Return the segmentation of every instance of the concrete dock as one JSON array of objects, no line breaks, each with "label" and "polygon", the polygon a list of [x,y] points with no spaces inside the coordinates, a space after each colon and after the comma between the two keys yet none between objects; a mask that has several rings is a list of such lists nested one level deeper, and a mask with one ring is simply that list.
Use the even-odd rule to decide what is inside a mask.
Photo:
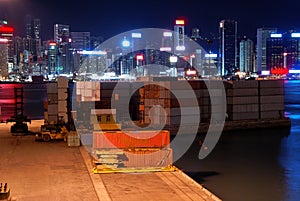
[{"label": "concrete dock", "polygon": [[[83,200],[92,201],[96,200],[105,201],[150,201],[154,200],[191,201],[215,201],[220,199],[197,183],[181,171],[148,173],[126,173],[104,174],[94,174],[92,171],[92,159],[84,147],[68,147],[66,143],[62,141],[42,142],[35,142],[34,136],[12,136],[9,132],[10,124],[0,124],[0,182],[7,182],[11,192],[11,200],[24,201],[57,200],[70,201]],[[38,131],[43,121],[34,121],[29,126],[30,131]]]}]

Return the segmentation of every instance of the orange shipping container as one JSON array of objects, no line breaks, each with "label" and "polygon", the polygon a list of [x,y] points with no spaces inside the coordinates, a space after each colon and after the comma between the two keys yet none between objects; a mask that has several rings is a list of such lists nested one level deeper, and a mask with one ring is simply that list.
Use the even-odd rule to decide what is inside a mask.
[{"label": "orange shipping container", "polygon": [[169,147],[170,141],[170,132],[165,130],[159,131],[154,130],[152,131],[126,131],[126,133],[121,131],[111,132],[94,132],[93,137],[93,147],[94,149],[101,148],[118,148],[122,149],[127,148],[156,148]]}]

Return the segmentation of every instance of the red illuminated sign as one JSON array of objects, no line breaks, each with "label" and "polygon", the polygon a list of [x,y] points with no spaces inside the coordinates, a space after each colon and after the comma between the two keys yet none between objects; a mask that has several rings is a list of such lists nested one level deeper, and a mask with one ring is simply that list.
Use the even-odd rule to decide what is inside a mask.
[{"label": "red illuminated sign", "polygon": [[144,58],[144,56],[142,55],[137,55],[136,58],[138,60],[143,60]]},{"label": "red illuminated sign", "polygon": [[271,74],[278,75],[284,75],[288,74],[288,69],[286,68],[275,68],[277,69],[273,68],[275,69],[271,69]]},{"label": "red illuminated sign", "polygon": [[49,45],[52,46],[56,46],[56,43],[54,42],[50,42]]},{"label": "red illuminated sign", "polygon": [[176,25],[184,25],[185,23],[185,21],[183,20],[176,20],[175,24],[176,22]]},{"label": "red illuminated sign", "polygon": [[0,33],[13,33],[14,32],[14,28],[10,26],[0,26]]}]

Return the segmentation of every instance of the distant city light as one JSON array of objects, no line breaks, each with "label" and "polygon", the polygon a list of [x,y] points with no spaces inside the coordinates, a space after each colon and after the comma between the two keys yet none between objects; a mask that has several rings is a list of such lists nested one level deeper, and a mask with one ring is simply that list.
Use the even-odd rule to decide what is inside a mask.
[{"label": "distant city light", "polygon": [[261,71],[261,75],[267,75],[265,76],[270,75],[270,71]]},{"label": "distant city light", "polygon": [[176,25],[184,25],[185,23],[185,21],[183,20],[176,20]]},{"label": "distant city light", "polygon": [[197,73],[197,71],[195,70],[190,70],[190,69],[186,71],[186,75],[196,75]]},{"label": "distant city light", "polygon": [[184,51],[185,50],[185,46],[176,46],[176,50],[180,51]]},{"label": "distant city light", "polygon": [[108,54],[104,51],[90,51],[85,50],[77,52],[80,54],[87,55],[104,55]]},{"label": "distant city light", "polygon": [[281,38],[282,36],[282,34],[271,34],[270,37],[273,38]]},{"label": "distant city light", "polygon": [[70,39],[69,37],[69,43],[73,42],[72,41],[71,37]]},{"label": "distant city light", "polygon": [[139,60],[143,60],[144,58],[144,56],[142,55],[136,55],[136,59]]},{"label": "distant city light", "polygon": [[178,61],[178,57],[176,56],[170,56],[170,62],[172,63],[176,63]]},{"label": "distant city light", "polygon": [[204,55],[206,56],[204,57],[209,58],[217,58],[219,56],[216,54],[210,54],[212,53],[208,54],[210,53]]},{"label": "distant city light", "polygon": [[142,38],[142,34],[140,33],[132,33],[132,38]]},{"label": "distant city light", "polygon": [[122,46],[125,47],[130,47],[130,42],[128,40],[124,39],[122,42]]},{"label": "distant city light", "polygon": [[289,54],[285,52],[284,51],[283,56],[287,56]]},{"label": "distant city light", "polygon": [[300,33],[293,33],[292,32],[291,37],[300,37]]},{"label": "distant city light", "polygon": [[222,21],[220,24],[220,28],[223,28],[224,27],[224,23]]},{"label": "distant city light", "polygon": [[173,33],[172,35],[172,32],[164,32],[163,35],[165,37],[172,37]]},{"label": "distant city light", "polygon": [[8,41],[8,39],[2,38],[0,38],[0,42],[3,43],[7,43]]},{"label": "distant city light", "polygon": [[171,52],[172,50],[172,48],[170,47],[162,47],[161,46],[160,51]]},{"label": "distant city light", "polygon": [[289,73],[292,74],[300,74],[300,70],[289,70]]},{"label": "distant city light", "polygon": [[49,45],[51,46],[55,46],[58,45],[54,42],[50,42]]}]

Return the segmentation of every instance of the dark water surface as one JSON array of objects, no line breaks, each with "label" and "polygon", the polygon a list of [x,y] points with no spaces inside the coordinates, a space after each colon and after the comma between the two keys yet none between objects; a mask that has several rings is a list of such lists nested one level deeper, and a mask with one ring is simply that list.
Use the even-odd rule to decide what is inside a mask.
[{"label": "dark water surface", "polygon": [[209,156],[202,160],[197,159],[200,147],[198,143],[199,136],[186,154],[174,164],[178,167],[182,169],[198,182],[203,185],[225,201],[300,201],[300,81],[285,81],[285,92],[286,116],[290,117],[292,121],[292,129],[266,129],[223,133],[221,138],[215,148]]}]

